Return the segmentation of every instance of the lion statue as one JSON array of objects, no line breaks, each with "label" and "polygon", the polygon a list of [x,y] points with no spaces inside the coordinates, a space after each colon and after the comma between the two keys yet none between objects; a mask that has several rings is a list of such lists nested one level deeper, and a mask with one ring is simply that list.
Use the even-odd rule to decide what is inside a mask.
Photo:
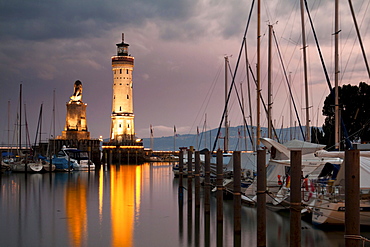
[{"label": "lion statue", "polygon": [[82,101],[82,82],[78,80],[74,83],[74,91],[73,95],[69,98],[73,101]]}]

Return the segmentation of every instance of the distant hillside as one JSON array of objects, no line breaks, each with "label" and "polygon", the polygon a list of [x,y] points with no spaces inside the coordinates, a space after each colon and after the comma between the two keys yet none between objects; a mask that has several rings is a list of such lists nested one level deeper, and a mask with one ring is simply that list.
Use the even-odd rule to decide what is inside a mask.
[{"label": "distant hillside", "polygon": [[[194,146],[195,150],[200,150],[204,148],[212,149],[217,133],[217,129],[213,129],[204,133],[200,133],[198,136],[195,134],[177,135],[175,141],[173,136],[161,137],[153,137],[153,150],[160,151],[169,151],[174,150],[174,145],[176,145],[175,149],[177,150],[181,147],[185,147]],[[245,150],[245,140],[247,140],[247,144],[248,150],[250,150],[251,144],[250,139],[247,131],[245,139],[242,125],[237,127],[229,127],[229,150]],[[298,127],[292,128],[277,129],[276,134],[281,142],[283,143],[291,139],[290,136],[292,135],[294,139],[303,140],[301,132]],[[221,133],[221,138],[219,138],[215,149],[219,148],[223,149],[224,144],[224,128],[222,128]],[[150,138],[144,138],[143,140],[145,148],[150,148]],[[267,137],[267,128],[261,128],[261,137]],[[303,127],[303,132],[305,131],[305,127]],[[209,138],[211,133],[211,139]],[[254,131],[256,129],[254,126]]]}]

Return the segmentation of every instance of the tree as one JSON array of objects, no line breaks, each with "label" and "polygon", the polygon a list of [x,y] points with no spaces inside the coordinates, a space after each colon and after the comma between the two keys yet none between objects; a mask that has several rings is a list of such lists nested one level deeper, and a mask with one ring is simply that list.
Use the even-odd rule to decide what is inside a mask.
[{"label": "tree", "polygon": [[[342,122],[340,125],[341,140],[343,140],[347,135],[350,141],[356,140],[360,138],[362,142],[370,142],[370,86],[364,82],[360,82],[358,86],[353,86],[349,84],[338,88],[339,96],[339,100],[340,114]],[[323,128],[325,143],[329,149],[334,147],[334,107],[334,90],[325,98],[325,100],[322,114],[326,116]]]},{"label": "tree", "polygon": [[314,127],[312,125],[311,130],[311,142],[314,143],[322,144],[325,143],[326,140],[325,139],[324,133],[320,128]]}]

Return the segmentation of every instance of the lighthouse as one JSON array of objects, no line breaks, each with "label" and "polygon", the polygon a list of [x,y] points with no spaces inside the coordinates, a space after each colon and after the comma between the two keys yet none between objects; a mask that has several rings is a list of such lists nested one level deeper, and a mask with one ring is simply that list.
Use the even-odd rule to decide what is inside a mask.
[{"label": "lighthouse", "polygon": [[122,32],[122,42],[117,44],[117,55],[112,57],[113,86],[112,105],[110,137],[110,141],[123,144],[128,144],[134,142],[135,138],[134,123],[133,100],[133,84],[132,77],[134,66],[134,58],[128,52],[129,44],[124,42],[124,35]]}]

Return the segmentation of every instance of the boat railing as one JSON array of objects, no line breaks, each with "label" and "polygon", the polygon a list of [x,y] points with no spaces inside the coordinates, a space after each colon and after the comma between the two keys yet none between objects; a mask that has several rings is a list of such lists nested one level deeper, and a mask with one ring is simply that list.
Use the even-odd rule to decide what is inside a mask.
[{"label": "boat railing", "polygon": [[333,185],[334,181],[335,180],[328,180],[327,182],[317,181],[316,186],[317,198],[324,198],[331,201],[337,202],[341,201],[344,201],[345,197],[345,190],[344,186],[338,185]]}]

